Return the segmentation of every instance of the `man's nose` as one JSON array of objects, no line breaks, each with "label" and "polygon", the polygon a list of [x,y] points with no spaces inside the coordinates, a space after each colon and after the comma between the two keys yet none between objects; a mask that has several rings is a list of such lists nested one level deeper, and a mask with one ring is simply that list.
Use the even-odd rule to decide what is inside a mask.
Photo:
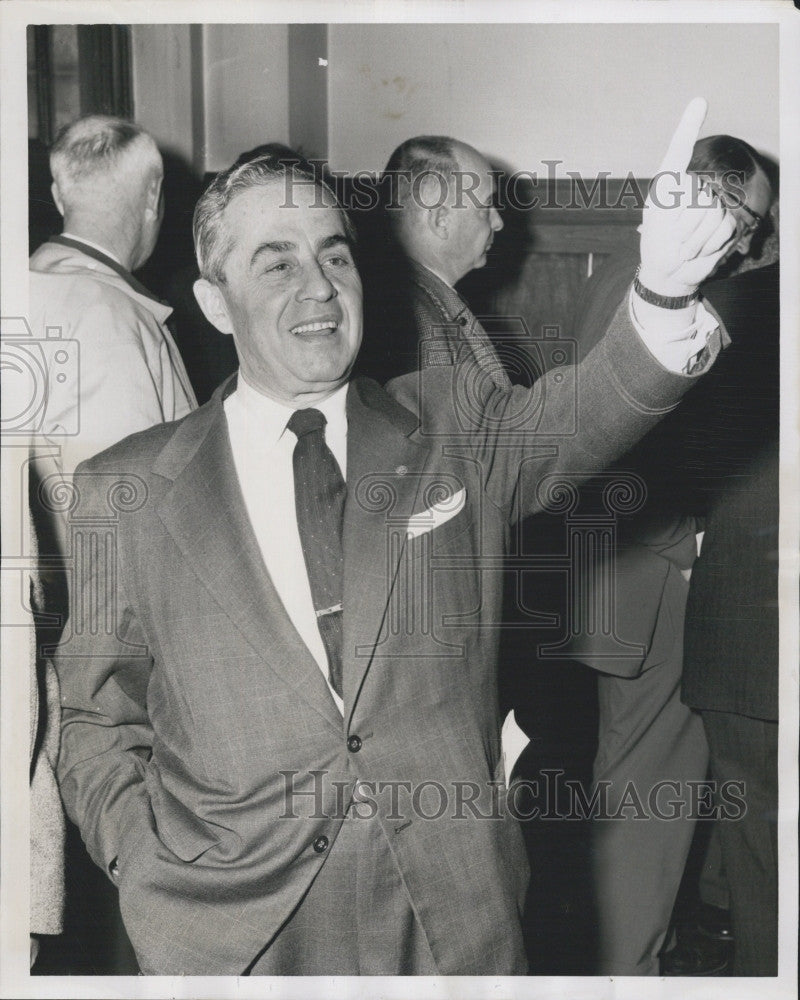
[{"label": "man's nose", "polygon": [[492,207],[490,214],[490,221],[491,229],[496,232],[501,230],[505,227],[503,221],[498,211],[495,207]]},{"label": "man's nose", "polygon": [[304,268],[303,279],[297,295],[298,299],[310,299],[322,302],[330,300],[338,294],[335,286],[320,265],[315,261]]},{"label": "man's nose", "polygon": [[735,249],[742,255],[746,255],[749,251],[753,236],[753,232],[750,232],[740,238],[735,245]]}]

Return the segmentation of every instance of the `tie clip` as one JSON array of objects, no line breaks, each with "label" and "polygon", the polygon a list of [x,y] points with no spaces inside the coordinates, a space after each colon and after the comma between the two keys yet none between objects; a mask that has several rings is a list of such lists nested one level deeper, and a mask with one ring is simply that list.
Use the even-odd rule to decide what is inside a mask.
[{"label": "tie clip", "polygon": [[315,613],[318,618],[343,610],[343,606],[342,602],[324,609],[318,610]]}]

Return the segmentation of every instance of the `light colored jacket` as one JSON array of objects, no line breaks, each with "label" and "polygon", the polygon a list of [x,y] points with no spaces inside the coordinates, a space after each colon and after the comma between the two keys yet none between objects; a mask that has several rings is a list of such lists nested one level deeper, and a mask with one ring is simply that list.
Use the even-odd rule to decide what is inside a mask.
[{"label": "light colored jacket", "polygon": [[[30,774],[30,933],[35,934],[59,934],[63,928],[64,888],[64,847],[65,829],[64,816],[55,776],[60,739],[60,702],[58,682],[52,662],[38,655],[36,630],[32,618],[28,626],[28,648],[30,719],[29,770]],[[23,504],[24,522],[32,565],[36,565],[38,554],[37,538],[27,504]],[[45,605],[43,586],[38,570],[34,568],[31,572],[31,598],[33,610],[42,611]]]},{"label": "light colored jacket", "polygon": [[135,290],[113,269],[74,248],[50,242],[37,249],[30,261],[30,324],[41,364],[46,373],[46,396],[38,431],[60,449],[60,472],[69,476],[82,461],[135,432],[185,416],[196,407],[195,397],[175,342],[165,324],[172,308]]}]

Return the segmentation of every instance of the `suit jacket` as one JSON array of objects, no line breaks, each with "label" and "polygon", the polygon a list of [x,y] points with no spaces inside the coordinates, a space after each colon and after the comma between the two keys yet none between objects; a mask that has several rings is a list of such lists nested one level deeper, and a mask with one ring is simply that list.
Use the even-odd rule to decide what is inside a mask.
[{"label": "suit jacket", "polygon": [[[617,545],[614,568],[616,636],[630,648],[619,655],[607,654],[592,631],[574,636],[570,648],[575,658],[602,672],[624,677],[634,677],[671,656],[681,656],[681,625],[688,587],[681,571],[691,569],[696,555],[697,512],[690,486],[683,449],[686,421],[685,404],[651,431],[613,466],[621,474],[631,473],[645,484],[640,508],[617,518]],[[577,307],[573,331],[579,359],[585,359],[597,343],[621,300],[626,298],[638,261],[638,251],[630,250],[613,256],[585,285]],[[591,487],[585,487],[585,511],[590,511],[595,498]],[[591,600],[592,593],[581,590]]]},{"label": "suit jacket", "polygon": [[[46,342],[48,328],[58,330],[58,336],[48,341],[42,363],[48,373],[47,399],[38,431],[61,450],[60,469],[70,475],[82,461],[136,431],[185,416],[197,403],[179,353],[166,324],[172,308],[133,289],[122,277],[105,264],[72,247],[47,242],[30,259],[30,324],[35,340]],[[60,346],[67,358],[60,363],[55,355]]]},{"label": "suit jacket", "polygon": [[479,371],[489,374],[500,388],[508,388],[511,384],[487,334],[462,297],[455,290],[426,267],[409,258],[390,243],[390,250],[376,256],[365,275],[365,286],[367,295],[365,340],[358,365],[358,372],[383,382],[432,365],[453,365],[470,357]]},{"label": "suit jacket", "polygon": [[[607,464],[676,403],[694,379],[667,373],[655,363],[621,311],[587,367],[539,382],[533,390],[487,391],[478,405],[463,405],[463,366],[436,368],[399,380],[388,394],[368,379],[352,382],[348,395],[348,492],[344,517],[344,719],[339,714],[316,662],[295,632],[263,564],[237,483],[220,391],[186,420],[137,434],[82,466],[74,545],[88,544],[88,524],[99,524],[105,560],[82,559],[70,632],[57,657],[63,704],[60,773],[63,798],[95,861],[105,869],[118,857],[121,910],[144,973],[238,974],[245,970],[299,903],[335,843],[353,781],[410,783],[419,804],[375,793],[377,814],[441,975],[519,973],[526,968],[519,924],[527,871],[521,835],[513,815],[492,819],[502,781],[496,667],[501,574],[496,571],[513,507],[535,510],[543,476],[565,469],[584,473]],[[437,503],[455,515],[410,538],[407,523],[424,524]],[[459,809],[456,782],[468,782],[473,806]],[[350,734],[361,737],[360,751],[347,750]],[[445,789],[446,809],[437,817],[441,796],[432,781]]]},{"label": "suit jacket", "polygon": [[707,295],[728,327],[732,342],[706,386],[709,394],[692,401],[689,411],[693,431],[687,445],[689,458],[696,471],[698,501],[707,518],[701,554],[694,569],[688,598],[682,697],[693,708],[731,712],[767,720],[778,720],[778,581],[779,270],[777,263],[707,284]]}]

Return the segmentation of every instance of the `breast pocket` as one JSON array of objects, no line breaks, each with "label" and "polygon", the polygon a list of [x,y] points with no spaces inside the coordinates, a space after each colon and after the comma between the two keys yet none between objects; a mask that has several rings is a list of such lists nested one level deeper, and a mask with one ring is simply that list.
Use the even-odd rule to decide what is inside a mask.
[{"label": "breast pocket", "polygon": [[444,522],[424,532],[418,534],[409,541],[412,543],[421,542],[420,548],[427,546],[434,555],[453,550],[468,554],[472,551],[474,520],[469,510],[465,509],[459,512]]},{"label": "breast pocket", "polygon": [[472,622],[479,613],[481,604],[480,584],[481,570],[478,555],[478,525],[468,511],[462,511],[446,522],[408,541],[406,548],[406,566],[402,567],[399,582],[403,599],[413,611],[413,618],[421,627],[444,642],[455,643],[461,648],[472,641],[471,629],[462,635],[462,623]]}]

